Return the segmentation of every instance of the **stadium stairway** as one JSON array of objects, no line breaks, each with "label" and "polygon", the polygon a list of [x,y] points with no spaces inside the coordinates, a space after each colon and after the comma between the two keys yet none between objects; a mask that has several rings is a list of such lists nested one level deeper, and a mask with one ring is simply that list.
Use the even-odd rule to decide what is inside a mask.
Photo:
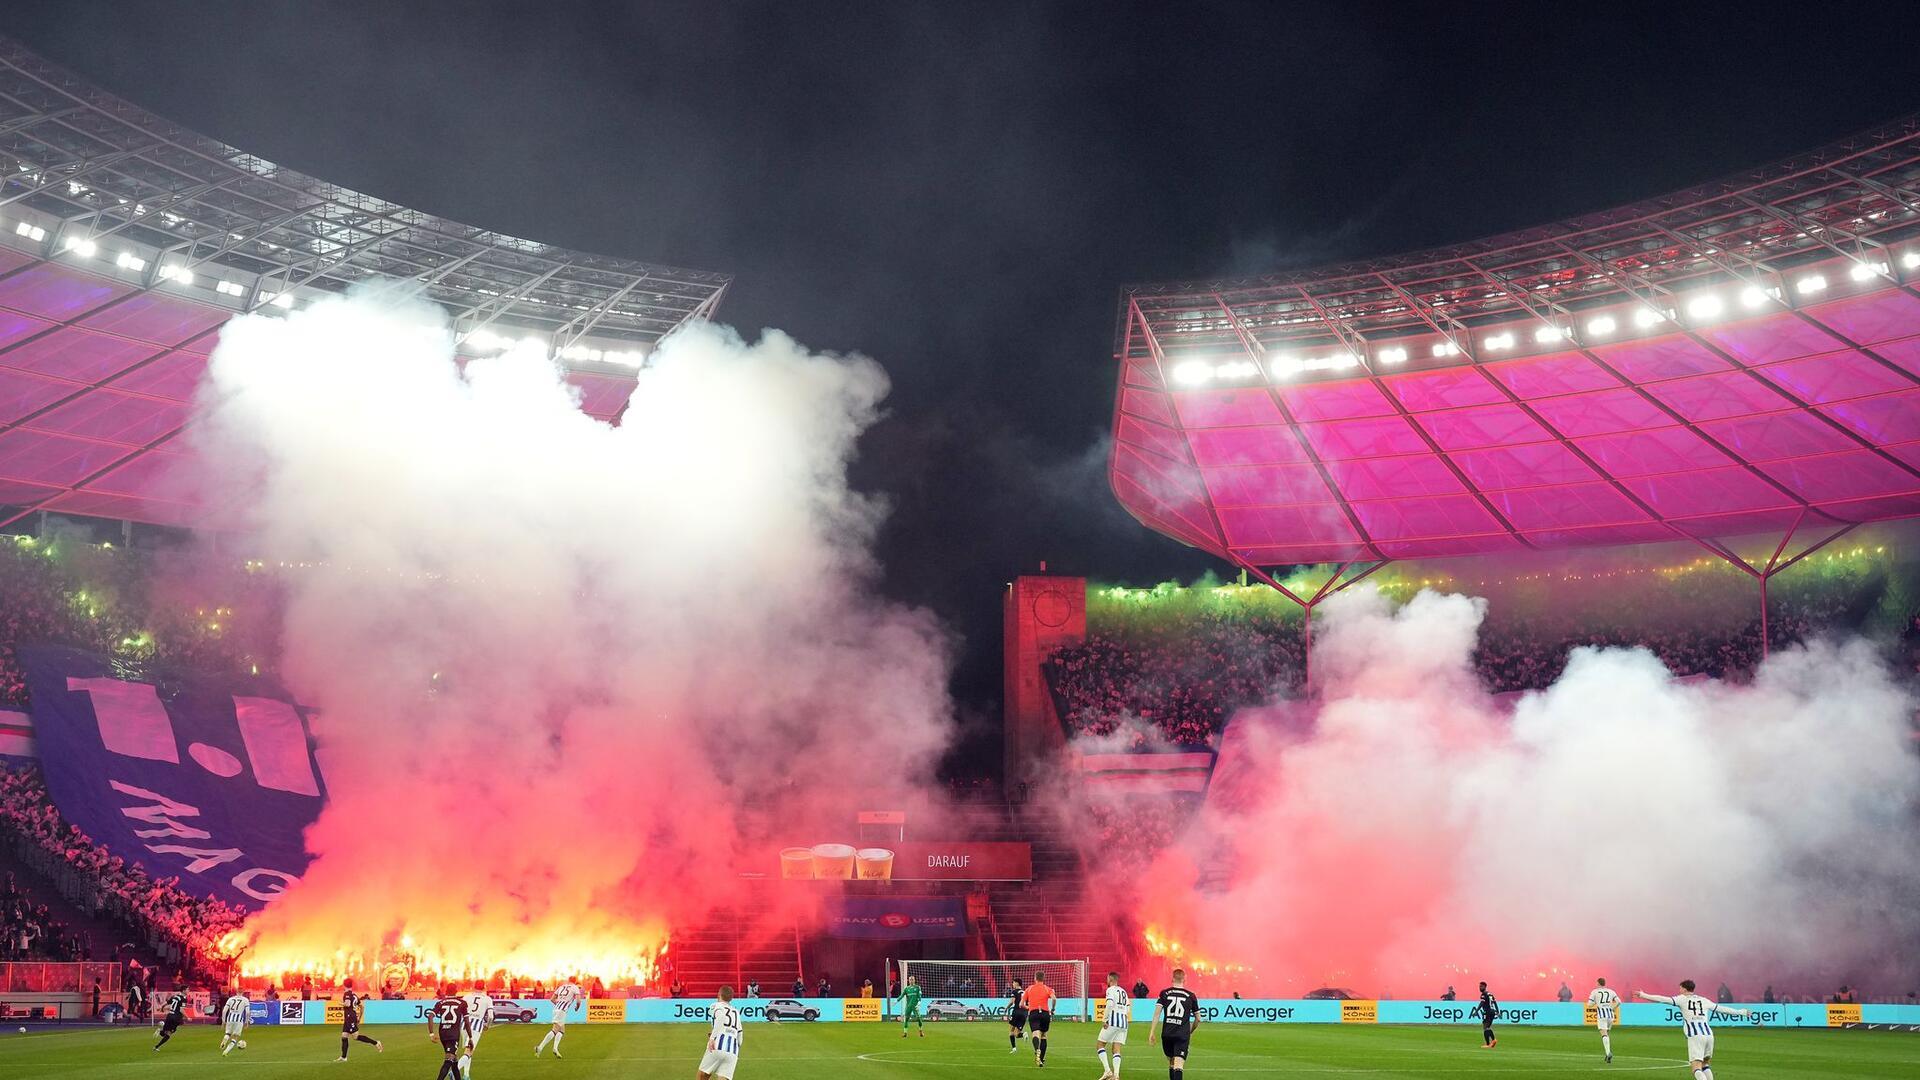
[{"label": "stadium stairway", "polygon": [[789,994],[793,980],[803,977],[796,929],[792,924],[768,923],[763,912],[724,909],[714,912],[706,924],[674,933],[670,951],[676,977],[684,984],[690,996],[712,996],[723,983],[741,991],[748,980],[761,982],[765,997]]},{"label": "stadium stairway", "polygon": [[[51,918],[64,924],[88,943],[87,960],[96,961],[135,959],[144,966],[171,975],[175,967],[165,964],[154,950],[141,941],[136,931],[103,914],[96,914],[67,899],[55,884],[16,856],[8,842],[0,842],[0,881],[10,872],[14,875],[16,885],[32,906],[46,905]],[[132,949],[119,949],[124,944],[134,944]]]}]

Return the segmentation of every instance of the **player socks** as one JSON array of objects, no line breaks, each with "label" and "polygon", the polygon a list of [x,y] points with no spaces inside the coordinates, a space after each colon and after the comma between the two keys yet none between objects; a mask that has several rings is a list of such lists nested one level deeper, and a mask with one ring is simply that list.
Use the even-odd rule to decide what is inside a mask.
[{"label": "player socks", "polygon": [[1048,1040],[1042,1039],[1039,1045],[1040,1056],[1043,1064],[1048,1051]]},{"label": "player socks", "polygon": [[342,1059],[347,1058],[351,1041],[350,1037],[346,1035],[341,1035],[341,1046],[340,1055]]},{"label": "player socks", "polygon": [[462,1077],[470,1076],[470,1072],[471,1054],[463,1054],[459,1059],[457,1065],[458,1071]]},{"label": "player socks", "polygon": [[554,1032],[550,1030],[543,1038],[538,1045],[536,1049],[536,1056],[544,1051],[554,1038]]},{"label": "player socks", "polygon": [[1183,1080],[1184,1069],[1180,1068],[1170,1067],[1169,1068],[1169,1076],[1170,1080]]},{"label": "player socks", "polygon": [[553,1036],[553,1051],[557,1059],[560,1055],[560,1044],[565,1032],[556,1032]]},{"label": "player socks", "polygon": [[1103,1077],[1110,1076],[1111,1072],[1107,1050],[1103,1047],[1096,1049],[1096,1056],[1100,1063]]},{"label": "player socks", "polygon": [[1111,1056],[1111,1075],[1117,1079],[1120,1076],[1122,1055],[1116,1050]]},{"label": "player socks", "polygon": [[1009,1039],[1010,1049],[1017,1049],[1017,1041],[1018,1035],[1014,1033],[1009,1033]]},{"label": "player socks", "polygon": [[1610,1036],[1602,1036],[1603,1052],[1607,1057],[1611,1058]]}]

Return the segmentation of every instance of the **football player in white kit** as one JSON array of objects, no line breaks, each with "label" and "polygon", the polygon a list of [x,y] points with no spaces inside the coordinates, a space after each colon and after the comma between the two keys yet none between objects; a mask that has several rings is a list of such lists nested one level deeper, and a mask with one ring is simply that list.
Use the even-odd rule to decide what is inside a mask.
[{"label": "football player in white kit", "polygon": [[718,989],[718,999],[711,1009],[711,1025],[705,1053],[698,1067],[699,1080],[719,1077],[723,1080],[733,1080],[743,1039],[742,1016],[738,1009],[731,1005],[733,990],[729,984]]},{"label": "football player in white kit", "polygon": [[469,1008],[463,1026],[466,1045],[464,1053],[460,1056],[458,1065],[461,1076],[471,1078],[471,1062],[482,1036],[489,1025],[494,1002],[483,986],[476,985],[465,998]]},{"label": "football player in white kit", "polygon": [[555,1058],[561,1058],[560,1043],[565,1034],[567,1013],[576,1001],[581,1000],[584,992],[575,980],[570,979],[565,983],[555,988],[552,995],[552,1019],[550,1029],[536,1048],[535,1057],[539,1056],[551,1042]]},{"label": "football player in white kit", "polygon": [[236,993],[227,998],[222,1008],[223,1035],[220,1047],[221,1054],[226,1056],[233,1048],[245,1048],[244,1034],[250,1019],[250,1001],[244,994]]},{"label": "football player in white kit", "polygon": [[1606,978],[1596,979],[1596,986],[1590,993],[1586,1003],[1595,1009],[1595,1023],[1600,1035],[1603,1048],[1604,1062],[1611,1063],[1612,1058],[1610,1039],[1610,1031],[1617,1019],[1620,1002],[1619,995],[1606,985]]},{"label": "football player in white kit", "polygon": [[1096,1055],[1102,1065],[1102,1078],[1118,1078],[1120,1074],[1123,1048],[1126,1041],[1131,1005],[1127,990],[1121,985],[1119,973],[1110,971],[1107,975],[1107,984],[1102,1028],[1098,1034]]},{"label": "football player in white kit", "polygon": [[1714,1049],[1714,1037],[1710,1020],[1714,1013],[1737,1016],[1752,1016],[1750,1010],[1720,1005],[1696,993],[1693,980],[1683,980],[1680,984],[1683,994],[1670,997],[1637,991],[1637,996],[1646,1000],[1672,1005],[1679,1011],[1686,1038],[1689,1063],[1696,1080],[1713,1080],[1711,1062]]}]

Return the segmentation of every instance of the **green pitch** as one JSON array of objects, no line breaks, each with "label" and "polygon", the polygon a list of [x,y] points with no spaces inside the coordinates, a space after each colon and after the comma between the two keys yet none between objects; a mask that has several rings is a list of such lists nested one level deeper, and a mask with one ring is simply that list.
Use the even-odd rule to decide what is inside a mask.
[{"label": "green pitch", "polygon": [[[1191,1080],[1358,1076],[1365,1080],[1440,1077],[1589,1078],[1610,1075],[1688,1080],[1678,1030],[1639,1028],[1616,1033],[1614,1065],[1601,1063],[1597,1036],[1586,1030],[1504,1027],[1496,1050],[1480,1050],[1478,1028],[1202,1025],[1186,1073]],[[385,1054],[356,1043],[347,1064],[335,1064],[339,1043],[335,1028],[251,1028],[248,1049],[220,1057],[217,1027],[192,1024],[157,1054],[148,1029],[84,1030],[0,1034],[0,1080],[124,1080],[128,1078],[273,1080],[329,1077],[363,1080],[432,1080],[442,1055],[423,1029],[386,1026],[366,1029],[386,1042]],[[749,1028],[736,1080],[998,1080],[1031,1076],[1097,1079],[1091,1025],[1058,1026],[1045,1070],[1036,1070],[1028,1044],[1009,1055],[1004,1028],[994,1023],[930,1023],[927,1038],[902,1039],[896,1024],[757,1024]],[[509,1025],[491,1029],[474,1064],[474,1080],[605,1080],[694,1076],[706,1032],[695,1025],[574,1026],[564,1040],[564,1061],[531,1056],[545,1027]],[[1920,1077],[1920,1033],[1726,1028],[1719,1033],[1716,1080],[1791,1080]],[[1140,1029],[1123,1062],[1124,1080],[1165,1080],[1165,1060]]]}]

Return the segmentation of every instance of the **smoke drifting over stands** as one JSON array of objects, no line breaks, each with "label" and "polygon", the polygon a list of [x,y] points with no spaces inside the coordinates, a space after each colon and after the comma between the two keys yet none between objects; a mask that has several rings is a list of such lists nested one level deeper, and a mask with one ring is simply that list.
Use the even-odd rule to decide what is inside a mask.
[{"label": "smoke drifting over stands", "polygon": [[874,418],[888,384],[872,360],[812,353],[776,331],[751,344],[712,324],[686,329],[659,346],[619,427],[587,418],[546,357],[520,350],[455,367],[451,336],[434,309],[379,292],[319,303],[286,319],[241,319],[225,328],[202,399],[203,483],[246,494],[243,528],[260,547],[313,565],[288,579],[281,672],[290,689],[311,706],[332,800],[307,838],[316,859],[303,881],[248,926],[248,971],[281,972],[344,951],[348,968],[400,943],[426,967],[644,981],[668,927],[695,921],[739,890],[738,860],[764,857],[742,809],[751,801],[777,803],[783,825],[850,819],[856,802],[877,798],[914,806],[949,735],[947,640],[932,615],[877,599],[868,549],[883,506],[848,489],[843,475],[857,436]]}]

